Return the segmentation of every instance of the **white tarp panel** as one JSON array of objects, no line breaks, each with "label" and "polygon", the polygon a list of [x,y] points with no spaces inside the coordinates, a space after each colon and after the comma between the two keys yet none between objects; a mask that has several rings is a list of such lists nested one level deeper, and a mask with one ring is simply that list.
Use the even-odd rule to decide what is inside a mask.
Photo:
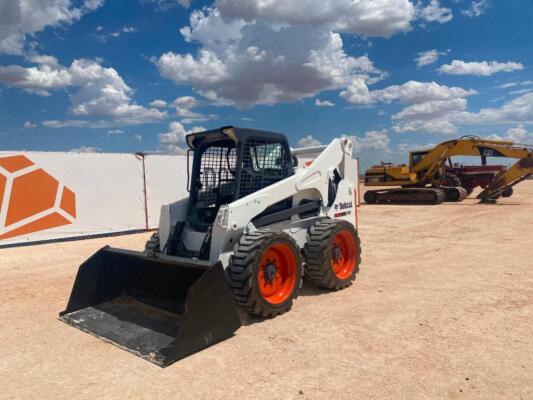
[{"label": "white tarp panel", "polygon": [[183,198],[188,197],[187,186],[187,156],[173,156],[147,155],[145,158],[145,169],[147,196],[148,228],[153,229],[159,227],[160,206],[174,202]]},{"label": "white tarp panel", "polygon": [[132,154],[66,153],[45,152],[0,152],[0,198],[3,198],[0,210],[0,245],[109,233],[141,229],[146,227],[145,215],[142,158]]},{"label": "white tarp panel", "polygon": [[[149,229],[158,228],[161,206],[187,197],[187,156],[144,155],[144,157],[132,154],[93,153],[21,152],[0,152],[0,246],[14,244]],[[299,161],[301,166],[308,158],[302,157]]]}]

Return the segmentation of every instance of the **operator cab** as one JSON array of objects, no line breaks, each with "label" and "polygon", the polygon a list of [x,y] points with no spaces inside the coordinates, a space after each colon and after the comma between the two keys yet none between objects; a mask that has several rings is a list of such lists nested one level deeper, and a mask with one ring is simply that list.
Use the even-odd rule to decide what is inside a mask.
[{"label": "operator cab", "polygon": [[411,171],[429,152],[429,150],[425,150],[421,151],[415,151],[410,153],[410,167]]},{"label": "operator cab", "polygon": [[[293,162],[289,145],[285,135],[265,131],[234,127],[224,127],[219,129],[191,134],[186,137],[189,148],[188,159],[190,152],[194,153],[192,168],[188,185],[190,196],[188,208],[187,221],[195,230],[206,232],[213,223],[221,205],[230,203],[284,179],[294,173]],[[278,208],[291,207],[288,200],[274,206]]]}]

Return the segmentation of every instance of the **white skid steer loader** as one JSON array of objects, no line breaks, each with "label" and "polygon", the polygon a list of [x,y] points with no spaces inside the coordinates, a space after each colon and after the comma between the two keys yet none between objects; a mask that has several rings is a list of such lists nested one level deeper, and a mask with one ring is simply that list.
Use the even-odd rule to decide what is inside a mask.
[{"label": "white skid steer loader", "polygon": [[59,316],[62,321],[105,340],[161,366],[165,366],[231,336],[241,325],[235,304],[252,315],[272,317],[290,310],[301,286],[302,277],[323,288],[337,290],[352,285],[359,267],[361,250],[356,227],[357,172],[352,155],[352,143],[346,138],[334,139],[313,162],[300,168],[285,136],[276,133],[230,127],[187,135],[188,151],[194,155],[188,181],[190,197],[162,207],[159,229],[147,243],[145,253],[104,247],[80,266],[67,307]]}]

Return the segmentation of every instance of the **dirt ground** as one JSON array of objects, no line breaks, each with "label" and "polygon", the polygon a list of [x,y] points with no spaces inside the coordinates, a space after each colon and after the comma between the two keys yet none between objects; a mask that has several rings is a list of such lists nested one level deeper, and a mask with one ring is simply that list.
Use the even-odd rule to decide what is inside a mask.
[{"label": "dirt ground", "polygon": [[447,203],[437,206],[361,206],[359,211],[363,256],[361,271],[353,287],[330,294],[306,285],[291,312],[280,317],[243,326],[234,337],[163,369],[58,321],[58,312],[64,310],[79,263],[104,245],[141,250],[149,234],[134,235],[0,250],[0,399],[400,399],[446,398],[459,399],[533,399],[533,184],[532,180],[516,186],[514,197],[502,200],[496,205],[480,205],[472,197],[459,204]]}]

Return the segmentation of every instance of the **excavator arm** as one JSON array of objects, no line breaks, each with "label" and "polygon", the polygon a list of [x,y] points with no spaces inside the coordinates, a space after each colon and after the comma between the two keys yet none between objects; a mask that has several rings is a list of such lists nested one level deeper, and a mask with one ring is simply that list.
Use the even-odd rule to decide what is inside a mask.
[{"label": "excavator arm", "polygon": [[533,174],[533,158],[530,153],[529,155],[521,159],[510,168],[502,171],[497,174],[489,185],[476,197],[482,201],[489,201],[498,197],[503,190],[508,189],[526,179]]},{"label": "excavator arm", "polygon": [[477,196],[482,201],[496,197],[504,190],[513,186],[525,179],[533,173],[533,150],[527,147],[522,147],[510,141],[503,141],[487,140],[474,137],[466,137],[455,140],[445,142],[438,145],[427,153],[422,160],[413,166],[413,172],[417,173],[421,182],[429,183],[433,183],[436,178],[436,174],[442,167],[448,158],[454,156],[479,156],[483,158],[488,157],[499,157],[514,158],[518,160],[512,167],[496,175],[490,185]]}]

